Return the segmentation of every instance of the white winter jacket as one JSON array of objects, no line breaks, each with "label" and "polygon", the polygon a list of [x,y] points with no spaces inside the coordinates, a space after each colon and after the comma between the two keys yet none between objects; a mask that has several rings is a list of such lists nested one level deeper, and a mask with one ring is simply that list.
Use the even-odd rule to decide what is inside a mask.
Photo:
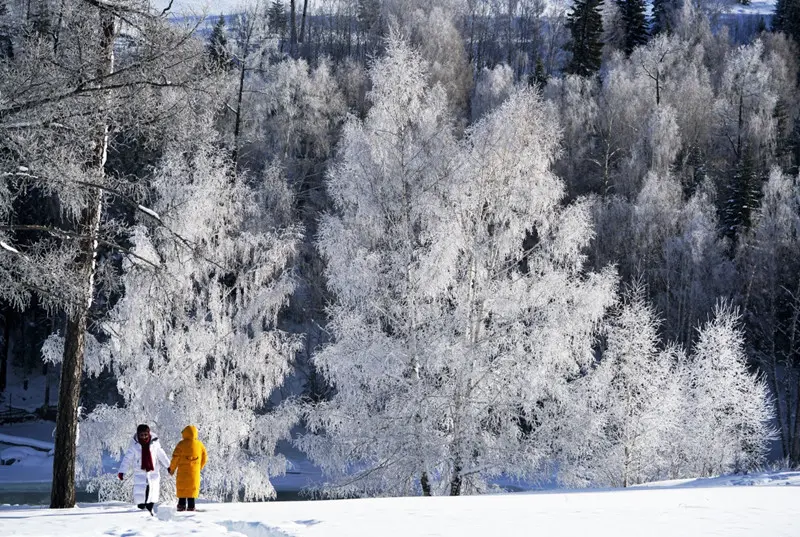
[{"label": "white winter jacket", "polygon": [[[142,447],[135,435],[124,456],[119,469],[119,473],[128,473],[133,470],[134,488],[134,504],[154,503],[159,501],[160,479],[159,463],[168,470],[170,461],[157,438],[153,437],[150,444],[150,450],[154,467],[154,471],[146,471],[141,468],[142,462]],[[149,493],[145,500],[145,492],[149,484]]]}]

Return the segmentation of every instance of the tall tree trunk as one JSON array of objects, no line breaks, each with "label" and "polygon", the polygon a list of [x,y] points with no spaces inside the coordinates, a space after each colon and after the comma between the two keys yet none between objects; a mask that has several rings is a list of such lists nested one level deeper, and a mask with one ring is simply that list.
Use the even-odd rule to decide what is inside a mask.
[{"label": "tall tree trunk", "polygon": [[296,0],[290,0],[290,54],[292,57],[296,57],[297,47],[297,37],[296,14]]},{"label": "tall tree trunk", "polygon": [[239,154],[240,136],[242,120],[243,96],[246,73],[247,69],[246,65],[249,53],[249,48],[250,42],[253,32],[253,22],[249,15],[247,21],[247,26],[245,30],[244,41],[239,43],[241,50],[241,55],[239,59],[240,70],[239,75],[239,80],[237,92],[237,99],[235,111],[235,121],[233,137],[233,146],[232,159],[234,166],[234,170],[238,169]]},{"label": "tall tree trunk", "polygon": [[430,485],[429,478],[427,472],[423,471],[420,479],[421,489],[422,487],[423,496],[432,496],[432,490]]},{"label": "tall tree trunk", "polygon": [[[793,361],[798,350],[797,346],[798,342],[798,327],[800,324],[800,279],[798,279],[797,288],[793,297],[791,324],[789,328],[789,349],[786,357]],[[790,441],[791,449],[791,462],[795,465],[800,464],[800,378],[798,378],[797,385],[797,391],[795,399],[796,405],[794,420],[794,429],[792,437]],[[788,409],[790,405],[789,399],[791,396],[787,389],[787,419],[791,421],[791,413]]]},{"label": "tall tree trunk", "polygon": [[240,68],[239,85],[237,95],[237,103],[235,115],[235,122],[233,138],[233,146],[232,160],[234,165],[234,169],[238,171],[239,149],[242,111],[243,93],[246,69],[246,62],[245,58],[242,58]]},{"label": "tall tree trunk", "polygon": [[0,393],[5,391],[7,384],[7,375],[10,351],[11,350],[10,341],[11,329],[10,331],[11,317],[14,311],[9,307],[3,312],[3,323],[2,342],[0,342]]},{"label": "tall tree trunk", "polygon": [[[83,303],[78,305],[78,311],[68,319],[65,334],[64,354],[62,364],[56,427],[50,508],[70,508],[75,506],[75,465],[77,441],[78,416],[88,316],[94,292],[94,280],[97,246],[97,235],[102,214],[102,190],[95,188],[90,192],[88,205],[81,218],[80,232],[85,238],[80,243],[80,253],[77,260],[78,268],[84,287]],[[105,78],[113,72],[113,46],[115,34],[115,21],[113,15],[104,10],[99,12],[101,64],[97,66],[98,84],[102,85]],[[104,121],[96,128],[94,157],[87,167],[89,172],[102,176],[107,156],[108,134],[108,125]]]},{"label": "tall tree trunk", "polygon": [[451,479],[450,486],[450,496],[456,496],[460,495],[461,491],[462,483],[462,468],[460,460],[456,460],[453,471],[453,475]]},{"label": "tall tree trunk", "polygon": [[300,43],[304,42],[306,22],[307,12],[308,0],[304,0],[301,21],[300,34],[299,32],[298,41]]}]

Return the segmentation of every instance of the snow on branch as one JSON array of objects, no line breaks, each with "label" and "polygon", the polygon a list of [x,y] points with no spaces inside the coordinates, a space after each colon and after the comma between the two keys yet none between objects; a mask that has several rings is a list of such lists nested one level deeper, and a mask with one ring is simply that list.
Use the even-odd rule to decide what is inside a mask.
[{"label": "snow on branch", "polygon": [[156,220],[160,222],[162,222],[162,221],[159,215],[154,211],[140,204],[136,206],[139,210],[150,216]]},{"label": "snow on branch", "polygon": [[7,243],[1,240],[0,241],[0,248],[2,248],[18,255],[22,255],[22,253]]}]

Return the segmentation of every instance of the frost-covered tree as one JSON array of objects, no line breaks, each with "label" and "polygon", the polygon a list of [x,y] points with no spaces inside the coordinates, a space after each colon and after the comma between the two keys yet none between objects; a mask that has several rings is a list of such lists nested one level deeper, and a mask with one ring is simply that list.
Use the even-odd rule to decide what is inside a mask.
[{"label": "frost-covered tree", "polygon": [[[181,438],[181,430],[188,424],[196,425],[211,456],[203,477],[204,496],[220,499],[258,500],[275,496],[268,477],[284,472],[283,459],[274,455],[276,441],[286,434],[293,422],[290,412],[265,412],[270,395],[282,384],[299,341],[276,328],[278,313],[287,303],[294,286],[289,270],[298,239],[298,230],[281,226],[280,210],[291,198],[278,170],[267,171],[259,188],[270,194],[260,197],[217,151],[201,141],[192,147],[168,151],[154,175],[152,209],[170,230],[141,223],[133,236],[135,258],[123,266],[123,294],[102,326],[104,338],[89,360],[96,370],[104,366],[114,372],[123,407],[98,406],[82,423],[81,454],[87,476],[100,468],[103,451],[119,456],[129,442],[133,424],[144,422],[153,425],[167,449]],[[193,248],[174,242],[176,234]]]},{"label": "frost-covered tree", "polygon": [[258,76],[248,81],[254,93],[245,97],[244,105],[247,110],[248,119],[242,131],[246,141],[241,154],[251,167],[258,169],[265,162],[276,162],[286,167],[293,178],[300,182],[298,191],[305,191],[306,176],[319,174],[320,163],[330,157],[335,139],[346,113],[345,103],[330,65],[323,59],[316,68],[311,68],[305,60],[286,59],[262,69]]},{"label": "frost-covered tree", "polygon": [[800,459],[796,413],[797,399],[796,384],[798,376],[797,363],[800,356],[800,255],[800,201],[797,180],[773,169],[764,187],[764,196],[760,207],[754,214],[753,228],[742,236],[737,248],[736,259],[740,280],[739,300],[743,310],[743,322],[749,336],[749,347],[769,383],[775,402],[777,425],[784,457],[791,456],[794,462]]},{"label": "frost-covered tree", "polygon": [[753,468],[763,461],[774,434],[770,424],[773,417],[767,387],[762,379],[748,371],[744,335],[739,326],[739,315],[737,310],[723,303],[717,306],[714,318],[700,329],[698,341],[687,365],[691,388],[690,395],[691,414],[684,424],[694,439],[687,447],[687,464],[696,475],[714,475]]},{"label": "frost-covered tree", "polygon": [[506,64],[500,64],[491,69],[485,68],[478,74],[470,106],[472,121],[475,122],[494,109],[507,99],[514,87],[514,74],[512,69]]},{"label": "frost-covered tree", "polygon": [[759,164],[773,154],[776,135],[776,129],[774,112],[778,96],[771,79],[771,65],[764,61],[764,46],[760,39],[751,44],[739,47],[731,52],[726,58],[718,92],[718,98],[714,105],[718,134],[724,142],[723,146],[734,162],[740,162],[749,157]]},{"label": "frost-covered tree", "polygon": [[458,494],[483,490],[487,478],[498,474],[531,475],[543,462],[549,439],[535,427],[545,407],[565,394],[567,384],[591,358],[591,347],[598,322],[614,297],[615,277],[611,271],[584,274],[582,249],[591,236],[587,208],[582,204],[562,208],[563,184],[549,171],[558,144],[558,127],[547,107],[529,89],[516,92],[503,104],[469,130],[459,150],[453,143],[439,90],[426,88],[421,64],[403,44],[392,42],[389,57],[373,68],[373,107],[364,122],[352,123],[345,132],[340,161],[327,182],[337,204],[337,214],[323,221],[320,245],[328,260],[328,277],[337,298],[330,315],[334,340],[315,360],[336,390],[333,399],[308,410],[311,433],[299,443],[330,477],[333,493],[411,494]]},{"label": "frost-covered tree", "polygon": [[728,257],[728,242],[720,237],[716,212],[707,188],[701,188],[687,201],[683,200],[681,187],[673,177],[649,173],[645,178],[641,191],[634,202],[611,198],[595,206],[597,237],[593,250],[595,267],[611,263],[618,264],[623,281],[632,281],[641,278],[647,286],[650,298],[664,320],[663,331],[667,341],[676,342],[689,349],[696,336],[695,326],[712,312],[716,301],[721,296],[730,296],[735,274],[733,265]]},{"label": "frost-covered tree", "polygon": [[713,204],[713,195],[709,188],[701,187],[680,209],[674,217],[677,224],[674,234],[662,245],[660,266],[653,273],[658,291],[653,298],[665,319],[665,334],[670,340],[679,342],[687,349],[691,349],[696,336],[695,327],[712,313],[718,298],[731,296],[735,274],[734,267],[728,255],[729,243],[719,234],[719,224]]},{"label": "frost-covered tree", "polygon": [[[105,206],[126,208],[120,212],[138,211],[139,178],[125,172],[109,174],[109,155],[118,154],[110,140],[125,144],[152,143],[170,129],[163,118],[181,116],[196,95],[189,87],[199,88],[197,63],[199,42],[150,12],[148,1],[126,0],[109,5],[101,2],[61,2],[46,31],[25,32],[25,20],[15,19],[18,53],[0,63],[0,213],[2,220],[0,238],[0,291],[3,299],[19,309],[31,303],[33,297],[51,312],[65,312],[67,317],[56,430],[52,507],[74,506],[74,458],[84,350],[93,305],[97,305],[98,290],[114,280],[114,270],[98,270],[98,261],[103,261],[107,252],[126,252],[117,239],[124,234],[124,218],[110,219]],[[27,204],[41,209],[24,216],[15,209]],[[126,30],[124,45],[120,33]]]},{"label": "frost-covered tree", "polygon": [[[319,246],[327,262],[326,276],[336,300],[331,307],[329,329],[336,341],[315,357],[315,363],[336,391],[334,399],[315,408],[308,418],[311,433],[325,432],[325,436],[306,435],[301,445],[328,475],[341,479],[339,493],[347,494],[354,490],[390,493],[411,492],[422,479],[425,488],[425,454],[432,449],[433,439],[424,437],[417,423],[424,419],[415,401],[420,398],[420,356],[428,347],[420,337],[441,314],[437,299],[448,280],[431,248],[443,241],[441,220],[447,218],[443,194],[450,188],[455,149],[444,91],[427,87],[421,58],[405,44],[391,39],[386,57],[371,68],[372,90],[368,96],[372,105],[364,121],[350,118],[339,146],[340,160],[329,173],[327,185],[337,211],[321,222]],[[348,485],[350,472],[357,473],[359,464],[371,465],[361,478]],[[395,451],[400,459],[382,462]]]},{"label": "frost-covered tree", "polygon": [[660,321],[654,308],[648,303],[644,287],[638,283],[625,292],[622,303],[610,318],[604,331],[605,341],[598,364],[580,384],[575,395],[587,416],[582,417],[581,426],[587,434],[575,445],[563,445],[559,480],[572,484],[587,484],[606,486],[627,486],[665,477],[672,462],[670,447],[677,441],[676,434],[681,428],[682,409],[685,399],[680,388],[679,349],[672,347],[663,348],[659,331]]},{"label": "frost-covered tree", "polygon": [[603,176],[598,172],[596,154],[599,150],[600,142],[596,134],[601,112],[595,96],[599,89],[595,79],[572,75],[562,77],[554,77],[550,79],[543,93],[549,101],[554,103],[559,116],[559,122],[563,135],[562,143],[563,147],[560,157],[556,164],[556,169],[564,179],[571,195],[599,192],[605,193],[606,187],[603,183]]},{"label": "frost-covered tree", "polygon": [[[247,144],[242,147],[243,162],[257,171],[264,166],[279,165],[285,170],[286,177],[294,195],[293,217],[303,224],[307,234],[298,250],[297,289],[283,318],[288,328],[304,334],[305,351],[303,359],[296,361],[298,380],[315,384],[316,378],[308,358],[324,337],[324,307],[327,300],[322,273],[322,262],[318,251],[313,244],[320,214],[330,209],[330,201],[324,186],[325,172],[332,156],[334,143],[341,131],[347,110],[343,94],[328,62],[322,59],[314,69],[304,60],[285,59],[254,73],[249,82],[254,91],[246,96],[245,106],[249,120],[242,131]],[[319,386],[313,386],[311,392],[322,391]]]}]

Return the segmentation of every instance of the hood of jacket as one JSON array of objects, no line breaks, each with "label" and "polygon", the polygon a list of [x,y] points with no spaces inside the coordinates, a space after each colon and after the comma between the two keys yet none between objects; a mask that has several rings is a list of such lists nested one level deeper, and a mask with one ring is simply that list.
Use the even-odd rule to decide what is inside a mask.
[{"label": "hood of jacket", "polygon": [[193,425],[189,425],[182,430],[182,438],[187,440],[194,439],[198,439],[198,432],[197,428]]}]

